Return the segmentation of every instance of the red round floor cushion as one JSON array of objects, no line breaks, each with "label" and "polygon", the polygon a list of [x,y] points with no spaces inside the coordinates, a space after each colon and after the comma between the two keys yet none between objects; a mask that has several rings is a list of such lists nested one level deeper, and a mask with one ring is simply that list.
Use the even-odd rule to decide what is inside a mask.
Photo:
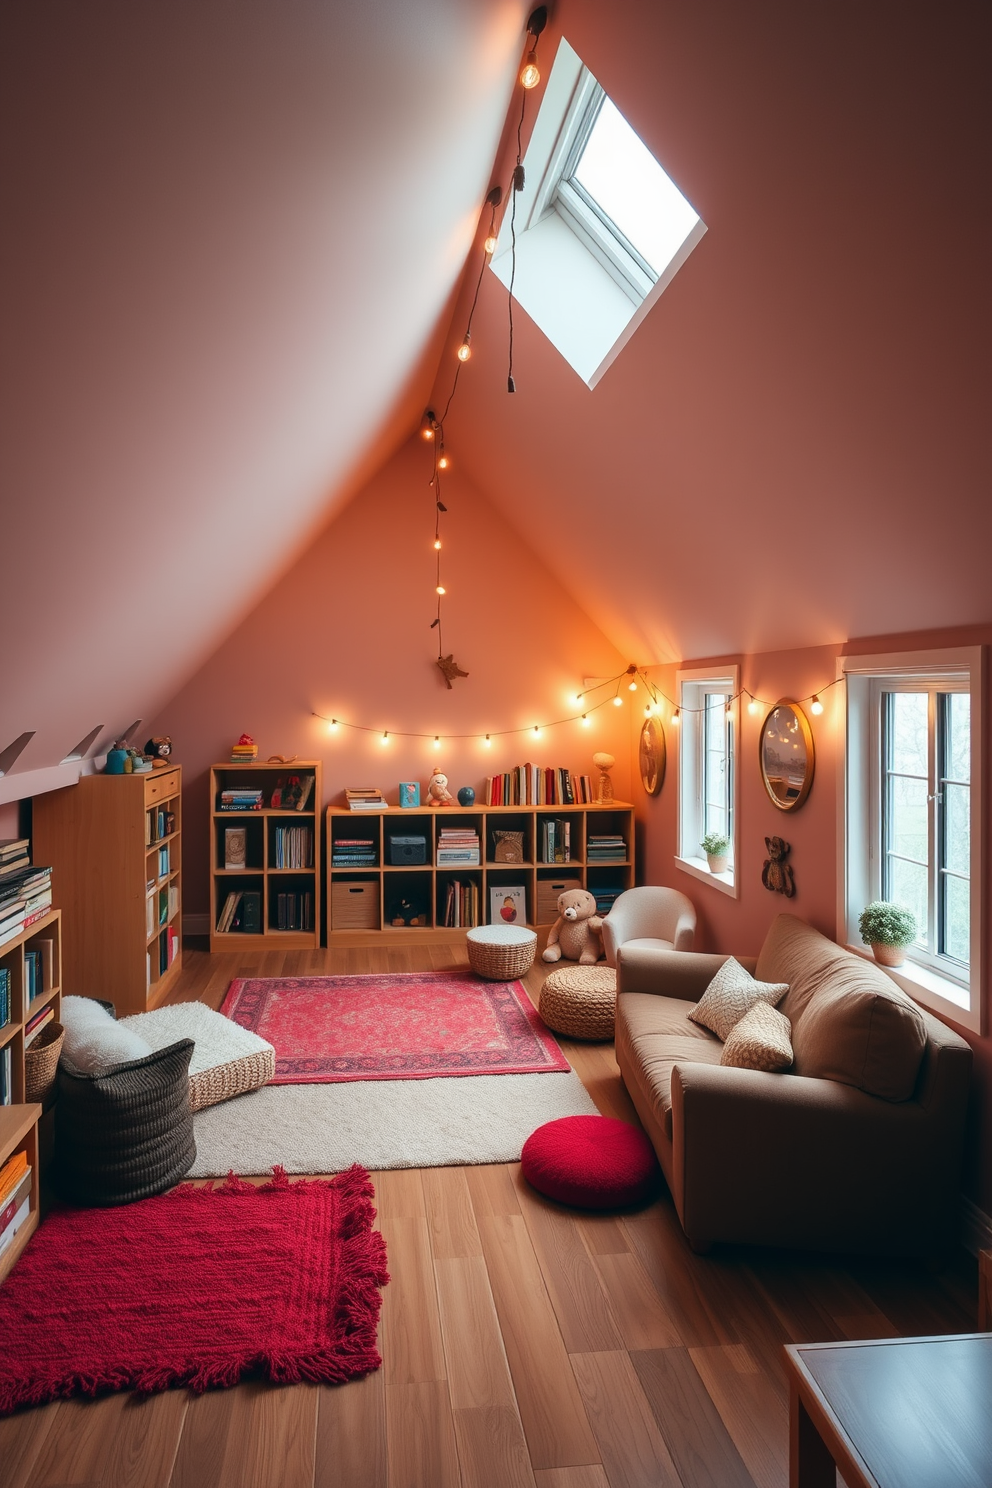
[{"label": "red round floor cushion", "polygon": [[550,1198],[572,1206],[593,1209],[620,1208],[647,1200],[659,1187],[659,1166],[649,1139],[639,1128],[617,1119],[594,1115],[560,1118],[538,1128],[525,1142],[521,1159],[523,1175],[533,1187]]}]

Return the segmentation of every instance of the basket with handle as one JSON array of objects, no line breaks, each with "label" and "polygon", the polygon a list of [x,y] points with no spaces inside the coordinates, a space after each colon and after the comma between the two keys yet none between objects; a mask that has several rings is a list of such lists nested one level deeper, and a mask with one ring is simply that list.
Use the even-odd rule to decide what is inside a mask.
[{"label": "basket with handle", "polygon": [[60,1023],[53,1021],[41,1030],[25,1051],[24,1057],[25,1071],[25,1100],[29,1103],[46,1103],[54,1088],[56,1073],[64,1039],[64,1029]]}]

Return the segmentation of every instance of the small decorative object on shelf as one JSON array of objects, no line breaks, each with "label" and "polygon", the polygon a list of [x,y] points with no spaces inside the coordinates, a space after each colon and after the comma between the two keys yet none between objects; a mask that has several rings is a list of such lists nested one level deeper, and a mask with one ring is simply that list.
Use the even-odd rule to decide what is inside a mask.
[{"label": "small decorative object on shelf", "polygon": [[247,829],[243,827],[227,827],[224,831],[224,866],[227,871],[245,870],[246,865]]},{"label": "small decorative object on shelf", "polygon": [[415,896],[402,895],[391,901],[389,912],[389,924],[394,927],[424,927],[427,923],[427,914],[422,904],[414,902]]},{"label": "small decorative object on shelf", "polygon": [[439,767],[435,767],[427,786],[427,804],[432,807],[450,806],[454,804],[454,798],[448,790],[448,778]]},{"label": "small decorative object on shelf", "polygon": [[523,926],[527,925],[526,890],[525,885],[499,885],[490,887],[490,924],[518,924]]},{"label": "small decorative object on shelf", "polygon": [[914,913],[904,906],[882,901],[874,901],[864,908],[859,917],[859,928],[863,942],[870,945],[876,961],[883,966],[898,967],[906,961],[905,948],[914,942],[917,935],[917,925]]},{"label": "small decorative object on shelf", "polygon": [[494,830],[493,835],[494,848],[493,853],[493,861],[497,863],[522,863],[524,859],[524,831],[512,830]]},{"label": "small decorative object on shelf", "polygon": [[399,806],[406,809],[420,807],[420,781],[399,782]]},{"label": "small decorative object on shelf", "polygon": [[111,775],[123,775],[125,771],[125,766],[128,756],[127,746],[124,740],[116,740],[106,758],[105,773]]},{"label": "small decorative object on shelf", "polygon": [[170,736],[153,736],[146,743],[144,747],[144,755],[152,760],[154,768],[163,768],[170,762],[172,750],[172,741]]},{"label": "small decorative object on shelf", "polygon": [[710,872],[714,874],[724,873],[727,869],[730,840],[726,835],[716,832],[711,832],[706,835],[702,841],[701,846],[706,856]]},{"label": "small decorative object on shelf", "polygon": [[475,804],[476,794],[474,788],[470,786],[462,786],[457,793],[457,798],[460,805],[467,808]]},{"label": "small decorative object on shelf", "polygon": [[790,844],[779,836],[765,837],[765,843],[768,857],[764,863],[762,873],[762,884],[770,891],[781,893],[790,898],[796,893],[792,867],[785,860],[791,849]]},{"label": "small decorative object on shelf", "polygon": [[231,763],[253,763],[257,758],[258,750],[257,745],[250,735],[243,733],[231,751]]},{"label": "small decorative object on shelf", "polygon": [[614,793],[612,781],[609,772],[615,764],[615,758],[610,754],[603,752],[597,752],[593,757],[593,762],[601,772],[598,784],[596,803],[600,805],[611,804],[614,800]]}]

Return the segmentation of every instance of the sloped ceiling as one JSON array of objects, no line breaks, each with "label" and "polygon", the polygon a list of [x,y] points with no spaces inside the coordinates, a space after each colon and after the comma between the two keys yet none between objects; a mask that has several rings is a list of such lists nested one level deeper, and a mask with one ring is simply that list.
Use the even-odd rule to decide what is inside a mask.
[{"label": "sloped ceiling", "polygon": [[340,503],[408,434],[436,371],[438,343],[486,191],[520,54],[526,10],[512,0],[388,0],[335,5],[314,0],[88,0],[4,6],[2,52],[3,347],[2,542],[4,659],[0,679],[0,751],[23,730],[38,730],[16,770],[53,765],[97,722],[117,731],[173,692]]}]

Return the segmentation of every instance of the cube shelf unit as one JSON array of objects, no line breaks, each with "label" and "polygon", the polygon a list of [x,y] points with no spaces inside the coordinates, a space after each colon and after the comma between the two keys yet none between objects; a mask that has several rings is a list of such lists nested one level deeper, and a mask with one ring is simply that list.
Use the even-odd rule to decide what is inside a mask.
[{"label": "cube shelf unit", "polygon": [[33,805],[33,850],[35,863],[52,864],[54,901],[67,912],[63,940],[63,979],[66,992],[111,1000],[119,1017],[139,1013],[162,1002],[178,977],[182,962],[181,767],[173,765],[143,773],[83,776],[75,785],[36,796]]},{"label": "cube shelf unit", "polygon": [[[0,1281],[10,1271],[39,1222],[40,1166],[39,1121],[42,1117],[42,1105],[24,1103],[24,1027],[32,1017],[51,1003],[57,1021],[61,1008],[61,911],[53,910],[0,948],[0,966],[10,971],[10,1019],[0,1027],[0,1058],[5,1050],[10,1050],[13,1104],[0,1106],[0,1167],[18,1150],[25,1150],[32,1173],[30,1214],[13,1241],[0,1255]],[[42,990],[28,1000],[25,951],[41,950]],[[50,1112],[44,1119],[51,1124]]]},{"label": "cube shelf unit", "polygon": [[[320,946],[321,904],[320,842],[318,826],[321,796],[321,762],[317,760],[295,760],[290,763],[217,763],[210,770],[210,950],[225,951],[249,948],[314,949]],[[260,930],[217,930],[229,894],[240,891],[260,893]],[[277,867],[280,829],[296,826],[309,828],[312,842],[311,867]],[[312,929],[278,929],[279,894],[301,895],[310,893]],[[313,787],[303,811],[269,807],[274,789],[294,776],[314,776]],[[220,811],[221,792],[237,788],[263,791],[264,808],[242,812]],[[237,869],[225,868],[225,831],[229,826],[246,829],[246,867]]]},{"label": "cube shelf unit", "polygon": [[[615,802],[608,805],[387,809],[360,812],[333,806],[326,811],[327,870],[329,882],[327,909],[327,944],[366,946],[384,938],[456,941],[464,937],[466,927],[450,928],[443,924],[449,882],[469,880],[478,886],[481,923],[489,923],[489,890],[521,884],[525,891],[528,924],[534,929],[552,924],[557,914],[552,907],[562,886],[625,890],[634,884],[634,809],[629,803]],[[438,866],[437,845],[441,829],[466,828],[479,834],[481,851],[479,866]],[[426,863],[391,865],[387,846],[392,836],[426,836]],[[568,862],[542,862],[545,822],[568,822],[570,855]],[[347,867],[335,866],[335,842],[365,837],[373,841],[374,864]],[[622,861],[588,861],[589,836],[619,834],[626,848]],[[522,834],[523,863],[497,862],[495,832],[516,831]],[[427,914],[424,926],[392,926],[392,908],[401,897]]]}]

